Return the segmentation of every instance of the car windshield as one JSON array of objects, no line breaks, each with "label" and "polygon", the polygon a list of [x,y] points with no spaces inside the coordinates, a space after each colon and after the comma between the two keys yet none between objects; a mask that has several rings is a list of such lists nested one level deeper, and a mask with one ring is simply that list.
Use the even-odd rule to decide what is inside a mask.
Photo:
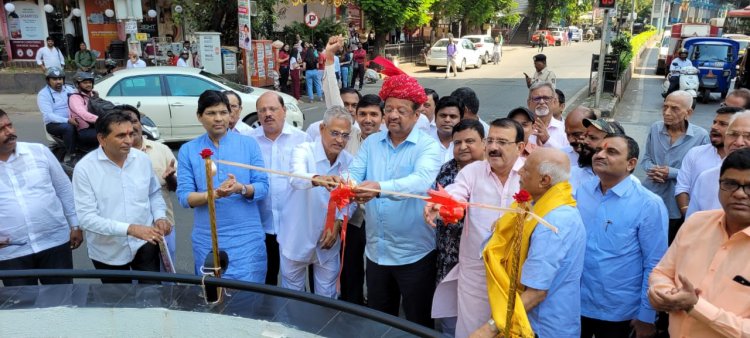
[{"label": "car windshield", "polygon": [[234,90],[239,91],[245,93],[250,93],[254,90],[252,87],[239,84],[231,81],[227,79],[211,73],[205,71],[201,71],[200,74],[211,79],[231,88]]},{"label": "car windshield", "polygon": [[481,40],[480,38],[466,38],[469,40],[474,43],[478,43],[482,41]]},{"label": "car windshield", "polygon": [[440,40],[435,43],[433,47],[446,47],[448,43],[448,40],[446,39],[444,40]]},{"label": "car windshield", "polygon": [[723,45],[703,44],[699,44],[694,46],[692,55],[691,60],[702,61],[713,61],[730,62],[731,60],[732,50],[731,46]]}]

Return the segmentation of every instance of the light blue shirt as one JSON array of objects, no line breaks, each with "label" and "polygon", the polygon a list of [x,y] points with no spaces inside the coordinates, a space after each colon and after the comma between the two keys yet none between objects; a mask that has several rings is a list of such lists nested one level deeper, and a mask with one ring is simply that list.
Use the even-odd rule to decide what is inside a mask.
[{"label": "light blue shirt", "polygon": [[565,337],[576,338],[580,337],[580,312],[581,308],[580,285],[586,245],[586,231],[579,212],[576,208],[568,206],[561,206],[547,213],[544,219],[557,228],[559,233],[555,233],[545,226],[537,225],[531,235],[528,257],[524,263],[522,271],[521,283],[527,287],[547,291],[546,298],[530,311],[527,314],[533,330],[540,338],[553,337]]},{"label": "light blue shirt", "polygon": [[37,103],[39,111],[42,113],[43,121],[45,125],[49,123],[67,123],[69,118],[68,95],[76,92],[71,86],[63,85],[62,90],[58,92],[54,90],[48,85],[40,90],[37,96]]},{"label": "light blue shirt", "polygon": [[[424,195],[432,185],[441,165],[440,160],[440,147],[432,137],[417,128],[413,128],[406,140],[394,148],[386,130],[366,138],[350,168],[351,179],[357,182],[372,181],[378,182],[382,190]],[[425,203],[422,199],[404,198],[384,194],[379,198],[374,199],[366,204],[366,234],[367,242],[365,251],[367,258],[379,265],[401,265],[414,263],[435,249],[435,231],[425,223],[422,214]]]},{"label": "light blue shirt", "polygon": [[655,312],[647,299],[648,278],[652,270],[661,259],[667,248],[668,217],[666,208],[660,198],[632,179],[624,179],[603,195],[597,179],[586,182],[577,190],[575,195],[580,213],[586,227],[587,241],[583,274],[581,280],[581,316],[608,321],[622,321],[637,319],[647,323],[655,323]]},{"label": "light blue shirt", "polygon": [[334,69],[336,73],[340,73],[341,69],[340,60],[339,56],[335,55],[334,56]]},{"label": "light blue shirt", "polygon": [[671,137],[668,133],[663,121],[657,121],[652,125],[647,139],[641,167],[646,172],[655,165],[668,166],[669,170],[668,178],[665,183],[658,183],[648,178],[643,182],[643,186],[661,197],[666,206],[671,219],[679,219],[682,215],[676,203],[675,194],[675,188],[678,176],[683,160],[690,149],[710,142],[708,132],[704,129],[691,123],[687,125],[686,133],[672,144]]}]

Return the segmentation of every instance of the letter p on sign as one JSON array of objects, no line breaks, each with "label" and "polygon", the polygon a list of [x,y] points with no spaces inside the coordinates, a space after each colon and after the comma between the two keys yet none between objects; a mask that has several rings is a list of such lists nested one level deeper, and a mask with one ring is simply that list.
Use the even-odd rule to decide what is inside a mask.
[{"label": "letter p on sign", "polygon": [[[308,12],[305,16],[304,20],[306,25],[311,28],[315,28],[320,22],[320,19],[315,12]],[[610,1],[614,2],[614,0]]]}]

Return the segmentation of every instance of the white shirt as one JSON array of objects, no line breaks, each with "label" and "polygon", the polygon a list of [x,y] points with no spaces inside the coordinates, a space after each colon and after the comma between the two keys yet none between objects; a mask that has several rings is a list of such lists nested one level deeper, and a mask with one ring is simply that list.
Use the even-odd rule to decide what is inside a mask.
[{"label": "white shirt", "polygon": [[7,238],[15,242],[27,242],[21,246],[9,246],[0,250],[0,261],[16,258],[40,252],[67,242],[70,237],[69,227],[78,225],[73,199],[73,190],[69,179],[56,159],[45,145],[32,143],[17,142],[15,151],[6,162],[0,161],[0,223],[0,238]]},{"label": "white shirt", "polygon": [[37,51],[36,57],[36,61],[38,65],[44,64],[44,68],[57,67],[62,69],[65,62],[64,57],[60,50],[56,47],[49,48],[45,46]]},{"label": "white shirt", "polygon": [[85,231],[89,257],[94,260],[111,265],[123,265],[131,263],[139,248],[147,242],[127,235],[129,224],[152,226],[154,221],[166,217],[166,206],[161,193],[161,187],[153,172],[149,156],[139,150],[131,149],[122,169],[109,159],[100,147],[85,156],[75,167],[73,178],[73,185],[76,211],[80,219],[80,227]]},{"label": "white shirt", "polygon": [[480,118],[479,117],[479,121],[481,125],[482,125],[484,129],[484,133],[485,137],[487,137],[489,133],[490,125],[484,121]]},{"label": "white shirt", "polygon": [[[421,129],[429,134],[431,131],[430,129],[431,123],[425,114],[420,114],[417,122],[416,123],[415,128]],[[433,122],[434,124],[434,119]]]},{"label": "white shirt", "polygon": [[176,66],[179,67],[189,67],[188,63],[182,58],[180,57],[177,62]]},{"label": "white shirt", "polygon": [[571,167],[578,166],[578,162],[579,154],[574,150],[572,146],[568,145],[567,147],[562,150],[565,152],[569,159]]},{"label": "white shirt", "polygon": [[[250,132],[250,136],[256,140],[262,152],[264,163],[266,168],[287,172],[291,171],[291,157],[293,149],[298,145],[310,140],[305,133],[285,123],[281,133],[275,141],[267,138],[264,133],[263,128],[258,128],[254,129]],[[284,176],[270,174],[268,179],[269,183],[269,194],[263,199],[258,201],[258,205],[264,230],[268,234],[278,234],[282,219],[282,208],[287,201],[291,191],[288,178]]]},{"label": "white shirt", "polygon": [[683,60],[679,58],[675,58],[670,65],[670,69],[669,67],[670,72],[676,71],[680,71],[683,67],[691,67],[693,66],[692,62],[688,59]]},{"label": "white shirt", "polygon": [[[323,187],[313,187],[311,180],[296,178],[289,178],[290,184],[294,190],[285,201],[284,210],[285,219],[278,237],[281,255],[289,259],[302,262],[310,262],[315,254],[321,263],[325,263],[332,259],[338,259],[339,255],[340,238],[331,249],[322,249],[319,242],[325,223],[330,192]],[[339,154],[335,162],[331,164],[325,153],[321,140],[319,139],[314,141],[301,144],[295,147],[292,156],[292,169],[293,173],[311,178],[316,175],[339,175],[347,170],[354,157],[344,150]],[[338,215],[338,220],[344,217]]]},{"label": "white shirt", "polygon": [[[141,59],[139,59],[134,63],[130,60],[127,61],[126,66],[127,69],[134,68],[143,68],[147,67],[146,62]],[[178,64],[179,66],[179,62],[178,60]]]},{"label": "white shirt", "polygon": [[590,180],[598,177],[593,171],[591,167],[581,167],[576,163],[571,163],[571,168],[570,173],[569,182],[572,186],[573,194],[575,194],[576,190],[584,184]]},{"label": "white shirt", "polygon": [[447,147],[443,145],[437,133],[437,129],[436,128],[434,132],[428,132],[437,142],[439,144],[441,151],[441,165],[453,159],[453,153],[454,145],[452,141],[451,141]]},{"label": "white shirt", "polygon": [[722,160],[716,148],[712,144],[708,143],[703,145],[697,146],[688,150],[683,159],[677,178],[675,188],[675,196],[685,192],[690,193],[691,190],[700,174],[708,170],[721,165]]},{"label": "white shirt", "polygon": [[235,126],[231,131],[247,136],[251,136],[251,133],[254,128],[251,127],[245,123],[241,121],[238,121]]},{"label": "white shirt", "polygon": [[719,209],[723,209],[718,198],[719,190],[720,166],[718,166],[701,173],[696,179],[692,188],[689,193],[690,197],[688,208],[686,212],[685,219],[694,213],[700,211]]},{"label": "white shirt", "polygon": [[[542,147],[553,148],[565,151],[564,150],[565,148],[570,146],[565,131],[564,122],[559,120],[552,118],[547,128],[548,130],[549,138],[547,141]],[[537,139],[536,135],[531,135],[529,138],[529,142],[532,143],[537,144]]]}]

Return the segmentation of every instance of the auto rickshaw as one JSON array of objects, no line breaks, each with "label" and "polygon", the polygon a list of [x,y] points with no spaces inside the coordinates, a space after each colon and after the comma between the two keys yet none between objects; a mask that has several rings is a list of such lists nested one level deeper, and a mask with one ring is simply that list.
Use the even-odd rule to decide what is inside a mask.
[{"label": "auto rickshaw", "polygon": [[702,103],[708,103],[710,98],[710,94],[716,92],[721,93],[721,99],[725,98],[729,90],[731,84],[731,80],[735,78],[737,64],[739,56],[739,44],[737,41],[725,38],[711,37],[695,37],[684,40],[683,47],[689,51],[688,58],[699,71],[700,84],[699,93]]}]

